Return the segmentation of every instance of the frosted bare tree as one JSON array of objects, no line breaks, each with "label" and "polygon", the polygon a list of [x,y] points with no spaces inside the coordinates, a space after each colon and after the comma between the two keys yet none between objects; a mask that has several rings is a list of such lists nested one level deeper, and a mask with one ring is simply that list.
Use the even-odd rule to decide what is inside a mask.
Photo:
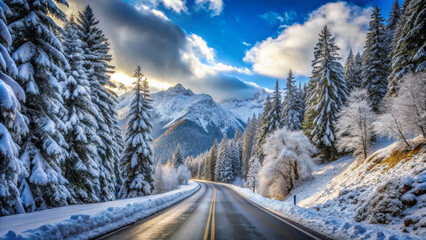
[{"label": "frosted bare tree", "polygon": [[350,96],[347,100],[347,104],[341,110],[339,114],[337,123],[336,125],[337,147],[339,151],[349,151],[353,152],[354,157],[359,158],[366,159],[371,146],[371,140],[374,133],[373,124],[376,116],[369,105],[368,98],[368,94],[366,89],[354,89]]},{"label": "frosted bare tree", "polygon": [[401,80],[399,88],[397,97],[393,97],[393,103],[395,107],[400,111],[403,124],[407,126],[408,130],[409,131],[416,135],[421,134],[425,137],[426,135],[426,72],[421,72],[423,73],[405,75]]},{"label": "frosted bare tree", "polygon": [[316,151],[315,147],[311,144],[308,138],[304,135],[302,131],[295,131],[291,132],[285,128],[278,130],[266,139],[264,146],[266,155],[260,172],[259,193],[267,197],[277,199],[284,199],[294,187],[296,181],[305,179],[311,176],[312,168],[311,166],[312,162],[311,155],[315,153]]},{"label": "frosted bare tree", "polygon": [[425,136],[426,122],[426,73],[420,73],[415,75],[409,74],[405,76],[400,83],[397,96],[389,99],[387,99],[385,106],[384,113],[378,117],[374,125],[375,130],[378,135],[397,138],[404,142],[407,146],[411,146],[407,139],[407,136],[420,134]]}]

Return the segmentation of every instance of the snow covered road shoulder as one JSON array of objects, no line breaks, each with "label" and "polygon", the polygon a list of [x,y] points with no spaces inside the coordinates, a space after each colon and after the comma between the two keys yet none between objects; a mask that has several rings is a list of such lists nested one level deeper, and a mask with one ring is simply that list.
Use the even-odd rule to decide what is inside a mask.
[{"label": "snow covered road shoulder", "polygon": [[135,222],[176,203],[191,195],[200,188],[198,183],[190,181],[188,185],[181,186],[176,190],[161,194],[108,202],[68,206],[30,213],[0,217],[0,240],[18,239],[87,239],[95,237],[129,224]]},{"label": "snow covered road shoulder", "polygon": [[391,239],[395,240],[410,239],[417,239],[416,237],[375,225],[359,223],[354,221],[347,221],[331,216],[322,213],[311,209],[304,208],[290,204],[287,202],[266,198],[258,194],[254,193],[249,189],[227,184],[230,187],[251,201],[269,210],[279,214],[284,217],[296,222],[310,229],[323,234],[333,239]]}]

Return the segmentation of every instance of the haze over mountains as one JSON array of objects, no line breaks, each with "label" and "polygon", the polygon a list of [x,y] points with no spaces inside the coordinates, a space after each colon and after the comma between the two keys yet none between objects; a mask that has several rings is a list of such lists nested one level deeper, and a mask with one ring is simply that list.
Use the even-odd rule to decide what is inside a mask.
[{"label": "haze over mountains", "polygon": [[[228,137],[233,137],[237,129],[244,130],[247,119],[254,114],[258,114],[262,111],[264,98],[266,98],[267,92],[262,90],[252,97],[245,99],[229,99],[220,104],[215,101],[210,95],[204,94],[196,94],[182,86],[181,83],[166,90],[152,94],[153,103],[152,122],[153,126],[152,135],[155,140],[153,145],[155,149],[156,157],[164,162],[171,156],[179,143],[185,156],[195,156],[209,149],[213,144],[216,139],[220,140],[225,133]],[[132,92],[123,86],[119,86],[122,93],[119,99],[118,112],[120,124],[124,131],[127,123],[126,115],[131,100]]]}]

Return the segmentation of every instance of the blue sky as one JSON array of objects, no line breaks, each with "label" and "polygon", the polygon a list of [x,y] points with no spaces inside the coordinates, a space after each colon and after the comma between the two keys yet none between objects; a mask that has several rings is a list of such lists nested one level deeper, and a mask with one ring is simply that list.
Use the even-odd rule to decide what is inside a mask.
[{"label": "blue sky", "polygon": [[[295,71],[299,81],[306,82],[310,72],[309,67],[315,42],[321,26],[327,24],[337,35],[336,40],[341,49],[341,54],[344,58],[350,47],[362,52],[367,27],[372,8],[377,5],[381,8],[383,17],[387,18],[394,0],[364,0],[343,2],[316,0],[311,1],[289,0],[247,0],[243,1],[221,0],[111,0],[110,7],[101,0],[70,0],[72,11],[80,10],[87,3],[91,5],[107,36],[110,40],[117,69],[116,80],[124,81],[131,75],[134,63],[140,62],[147,75],[152,81],[154,90],[161,89],[179,82],[197,92],[207,92],[218,100],[230,97],[236,94],[252,94],[257,86],[261,87],[272,88],[276,79],[283,79],[289,68]],[[118,7],[121,3],[127,5]],[[282,87],[285,82],[281,81]]]}]

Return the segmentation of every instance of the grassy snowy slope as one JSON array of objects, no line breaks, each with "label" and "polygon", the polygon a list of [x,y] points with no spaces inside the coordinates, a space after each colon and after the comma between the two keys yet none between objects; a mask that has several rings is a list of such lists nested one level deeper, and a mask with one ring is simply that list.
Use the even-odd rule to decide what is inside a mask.
[{"label": "grassy snowy slope", "polygon": [[[300,183],[291,193],[286,200],[281,201],[265,198],[246,189],[233,186],[232,187],[246,197],[260,205],[277,212],[293,220],[336,239],[426,239],[426,140],[419,137],[410,141],[412,147],[408,148],[401,143],[385,139],[378,139],[369,158],[364,161],[356,161],[351,155],[344,156],[336,161],[316,166],[311,179]],[[293,195],[297,196],[297,206],[293,205]]]},{"label": "grassy snowy slope", "polygon": [[376,151],[365,161],[355,161],[352,157],[346,156],[336,161],[319,167],[313,174],[313,179],[294,189],[290,198],[285,201],[290,204],[293,200],[292,196],[296,194],[299,200],[298,205],[305,208],[314,209],[319,212],[342,219],[372,224],[408,233],[412,236],[426,237],[426,197],[425,193],[426,171],[426,140],[419,137],[411,140],[412,148],[408,148],[401,143],[392,143],[381,140],[375,146]]}]

